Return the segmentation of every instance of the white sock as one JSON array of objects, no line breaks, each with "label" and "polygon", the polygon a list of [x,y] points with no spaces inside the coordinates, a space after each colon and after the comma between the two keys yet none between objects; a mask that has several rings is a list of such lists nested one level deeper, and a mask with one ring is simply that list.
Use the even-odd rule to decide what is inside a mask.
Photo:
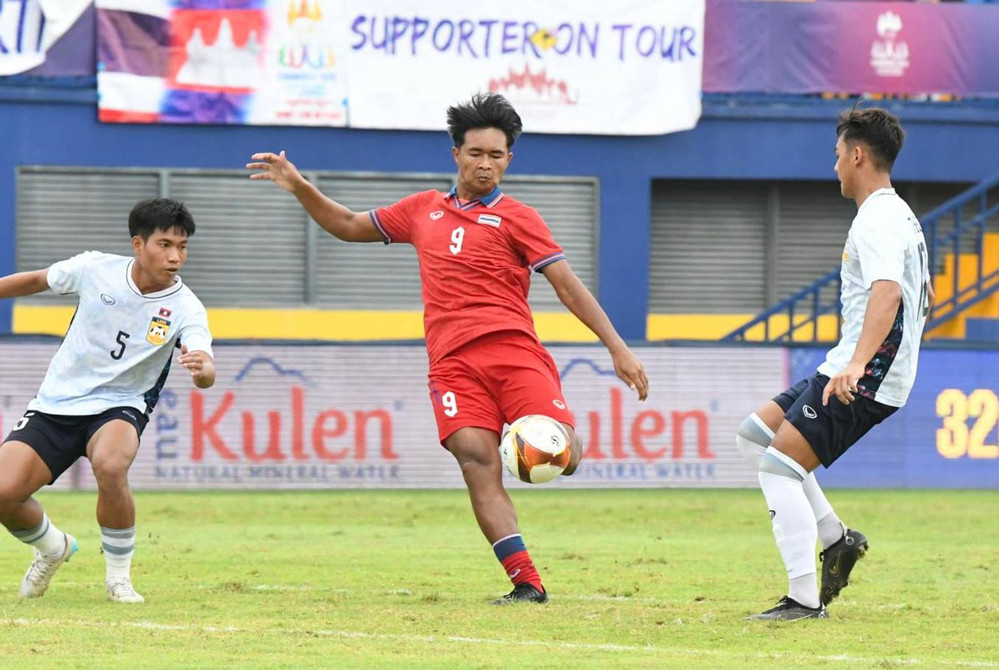
[{"label": "white sock", "polygon": [[803,488],[818,523],[818,537],[824,550],[842,538],[846,531],[846,527],[835,513],[832,507],[818,483],[813,472],[809,474],[803,482]]},{"label": "white sock", "polygon": [[799,577],[789,578],[789,584],[788,597],[802,605],[815,608],[819,607],[819,590],[815,574],[807,574]]},{"label": "white sock", "polygon": [[[760,484],[770,510],[774,535],[790,580],[789,597],[808,607],[819,607],[816,579],[815,546],[818,536],[817,524],[807,497],[804,492],[802,483],[808,473],[802,466],[770,446],[764,454],[759,475]],[[811,588],[807,588],[808,579],[800,579],[810,576]],[[792,587],[795,595],[791,596]]]},{"label": "white sock", "polygon": [[23,542],[32,546],[41,553],[47,555],[61,553],[65,548],[65,534],[53,525],[45,513],[39,525],[30,529],[18,531],[10,531],[14,536]]},{"label": "white sock", "polygon": [[107,528],[101,527],[103,549],[106,561],[106,580],[109,581],[115,578],[122,578],[129,579],[131,562],[134,551],[135,539],[135,526],[125,529],[115,529]]},{"label": "white sock", "polygon": [[[824,550],[842,538],[846,531],[846,527],[839,519],[818,483],[814,473],[809,473],[803,482],[803,489],[818,523],[818,537]],[[775,435],[757,414],[753,413],[743,421],[736,435],[736,445],[747,461],[758,471],[764,453]]]}]

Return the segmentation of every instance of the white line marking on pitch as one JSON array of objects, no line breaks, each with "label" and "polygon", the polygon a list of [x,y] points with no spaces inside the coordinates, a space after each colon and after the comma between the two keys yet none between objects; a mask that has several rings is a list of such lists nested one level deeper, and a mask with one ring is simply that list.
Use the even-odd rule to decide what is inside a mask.
[{"label": "white line marking on pitch", "polygon": [[[258,635],[262,633],[298,634],[345,639],[365,639],[428,643],[451,642],[469,644],[556,648],[570,650],[652,653],[672,653],[692,656],[749,657],[787,661],[796,658],[785,653],[742,653],[719,650],[614,644],[610,643],[579,643],[544,640],[517,639],[509,640],[460,636],[433,636],[312,629],[274,629],[268,631],[230,626],[199,626],[179,624],[166,624],[148,621],[124,622],[101,622],[77,620],[33,619],[17,618],[0,622],[20,626],[42,626],[119,627],[152,630],[218,633],[248,633]],[[832,661],[871,664],[887,661],[909,666],[917,666],[929,663],[915,658],[871,658],[846,655],[803,655],[798,658],[819,661]],[[991,668],[999,667],[999,663],[978,660],[960,661],[937,660],[931,663],[936,666]]]},{"label": "white line marking on pitch", "polygon": [[[234,593],[253,591],[296,592],[311,593],[342,594],[357,593],[352,589],[328,587],[300,584],[253,584],[237,582],[227,583],[221,582],[194,585],[195,589],[201,590],[230,591]],[[552,601],[565,600],[576,600],[586,602],[620,602],[674,604],[689,603],[688,599],[644,597],[625,595],[591,594],[558,594],[551,595]],[[376,592],[364,592],[368,595],[386,595],[403,596],[418,595],[409,589],[400,588]],[[60,581],[59,586],[81,587],[92,586],[97,588],[103,585],[98,582]],[[879,610],[900,610],[908,607],[908,603],[888,603],[875,606]],[[840,607],[845,603],[840,602]]]},{"label": "white line marking on pitch", "polygon": [[[664,603],[681,601],[647,597],[639,597],[623,595],[587,594],[560,594],[553,597],[559,599],[590,601],[633,602]],[[320,587],[305,585],[268,584],[251,585],[243,587],[250,590],[265,591],[287,591],[310,592],[339,593],[351,593],[350,589]],[[388,595],[413,595],[411,589],[388,589],[382,593]],[[203,584],[196,587],[203,590],[225,589],[226,584]]]}]

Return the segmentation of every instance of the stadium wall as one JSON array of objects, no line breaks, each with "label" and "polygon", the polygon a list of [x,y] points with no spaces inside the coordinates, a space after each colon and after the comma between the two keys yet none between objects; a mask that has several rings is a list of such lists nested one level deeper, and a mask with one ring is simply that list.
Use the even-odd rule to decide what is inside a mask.
[{"label": "stadium wall", "polygon": [[[140,452],[130,474],[130,484],[139,489],[222,489],[461,488],[463,480],[450,455],[439,446],[426,386],[427,357],[421,345],[230,344],[217,345],[218,382],[209,390],[194,389],[185,374],[171,375],[144,435]],[[651,381],[650,399],[643,404],[616,378],[607,352],[599,346],[551,346],[585,451],[578,473],[553,485],[572,488],[756,487],[758,478],[735,448],[734,434],[746,415],[798,378],[812,375],[823,350],[768,347],[642,346],[639,350]],[[999,352],[931,350],[922,354],[918,381],[907,406],[871,432],[828,471],[820,469],[818,478],[831,487],[999,488],[999,404],[990,371],[999,369]],[[57,339],[0,341],[0,389],[0,435],[12,428],[37,388],[58,343]],[[94,488],[89,463],[81,461],[56,484],[56,488]],[[506,474],[509,486],[524,486]]]},{"label": "stadium wall", "polygon": [[[647,338],[649,279],[649,229],[652,180],[657,179],[752,180],[833,180],[833,127],[838,110],[851,104],[848,100],[786,99],[706,96],[703,119],[694,131],[656,137],[526,136],[516,145],[512,171],[519,174],[597,177],[600,181],[600,300],[624,337],[634,341]],[[302,169],[389,172],[448,172],[454,170],[444,133],[272,127],[235,127],[98,124],[93,91],[0,87],[0,265],[0,275],[12,272],[15,266],[16,167],[24,165],[231,168],[242,166],[253,151],[285,149]],[[975,182],[996,171],[999,150],[999,106],[973,103],[941,105],[895,102],[888,105],[901,115],[908,128],[909,140],[894,174],[901,181]],[[11,332],[12,301],[0,301],[0,333]]]}]

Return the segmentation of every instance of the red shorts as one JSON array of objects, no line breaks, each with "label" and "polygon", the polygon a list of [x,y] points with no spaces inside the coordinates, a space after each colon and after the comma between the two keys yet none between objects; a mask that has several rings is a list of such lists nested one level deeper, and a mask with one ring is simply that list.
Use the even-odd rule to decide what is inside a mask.
[{"label": "red shorts", "polygon": [[557,368],[549,353],[528,335],[515,331],[503,331],[482,336],[458,348],[433,365],[429,371],[429,388],[441,443],[463,426],[484,428],[500,434],[504,425],[528,414],[541,414],[573,426],[571,414],[566,405]]}]

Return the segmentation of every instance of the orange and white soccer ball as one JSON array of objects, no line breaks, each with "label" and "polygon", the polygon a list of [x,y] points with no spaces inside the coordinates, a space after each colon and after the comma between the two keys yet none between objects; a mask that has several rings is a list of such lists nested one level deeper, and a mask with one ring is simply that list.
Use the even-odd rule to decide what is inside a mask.
[{"label": "orange and white soccer ball", "polygon": [[501,459],[508,470],[521,481],[537,484],[549,482],[559,476],[569,465],[571,456],[570,439],[564,427],[557,421],[544,415],[527,415],[514,421],[501,440],[500,449]]}]

